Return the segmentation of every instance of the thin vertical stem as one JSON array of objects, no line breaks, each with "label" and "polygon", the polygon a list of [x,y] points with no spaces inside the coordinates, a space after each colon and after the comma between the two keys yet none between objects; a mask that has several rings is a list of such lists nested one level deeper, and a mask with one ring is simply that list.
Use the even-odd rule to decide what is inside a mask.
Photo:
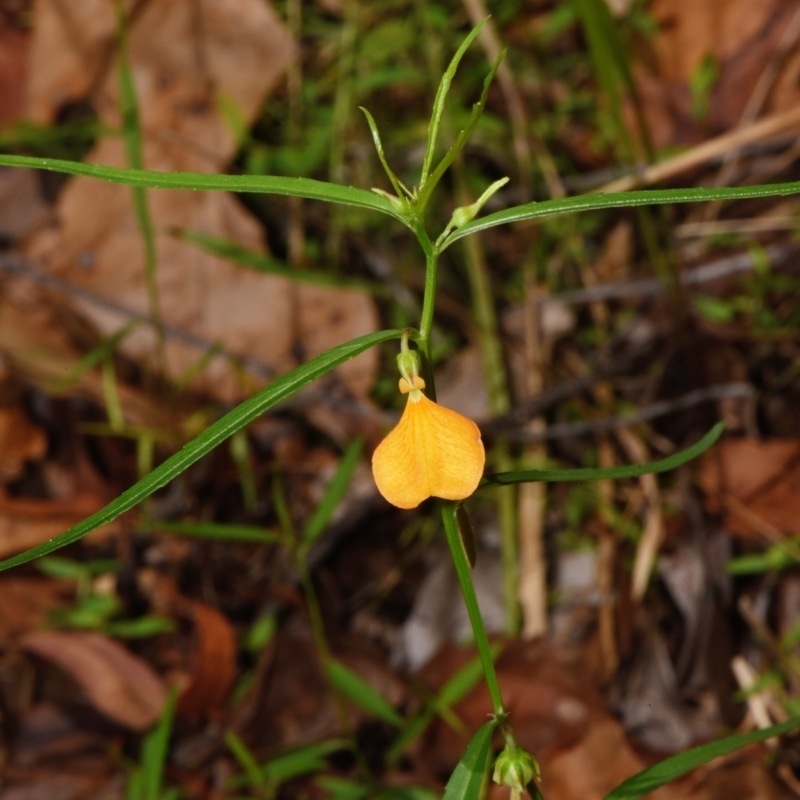
[{"label": "thin vertical stem", "polygon": [[438,261],[438,252],[428,236],[421,222],[414,229],[426,257],[426,271],[424,293],[418,341],[422,357],[422,376],[426,384],[426,393],[432,400],[436,401],[436,392],[432,369],[431,338],[434,314]]},{"label": "thin vertical stem", "polygon": [[505,716],[505,710],[489,643],[474,587],[470,569],[459,536],[455,514],[457,506],[451,502],[447,502],[442,505],[442,516],[448,543],[474,635],[491,700],[494,714],[502,722]]},{"label": "thin vertical stem", "polygon": [[[288,99],[287,140],[290,146],[298,146],[302,143],[303,129],[303,68],[301,51],[299,47],[297,57],[290,62],[287,72],[287,95]],[[289,262],[296,267],[302,266],[305,261],[304,209],[302,198],[291,196],[289,200],[289,213],[287,239]],[[302,38],[302,7],[301,0],[288,0],[286,9],[288,26],[296,41],[300,42]]]},{"label": "thin vertical stem", "polygon": [[[128,53],[127,21],[122,0],[116,0],[115,7],[117,29],[118,73],[117,77],[120,95],[120,110],[122,118],[123,138],[129,167],[134,170],[144,169],[142,132],[138,100]],[[143,246],[145,265],[145,277],[150,315],[157,334],[157,361],[160,372],[165,375],[167,368],[163,322],[161,315],[157,276],[157,258],[156,237],[150,210],[148,192],[144,187],[132,187],[133,207]]]}]

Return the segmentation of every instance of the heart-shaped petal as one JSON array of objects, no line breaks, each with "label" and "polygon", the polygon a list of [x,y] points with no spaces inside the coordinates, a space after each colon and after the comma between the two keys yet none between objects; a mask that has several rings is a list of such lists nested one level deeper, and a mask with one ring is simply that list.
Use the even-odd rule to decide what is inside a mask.
[{"label": "heart-shaped petal", "polygon": [[406,407],[399,423],[380,444],[373,454],[372,466],[377,487],[386,500],[397,507],[408,509],[416,507],[424,500],[432,496],[450,500],[464,499],[474,492],[482,476],[485,462],[485,453],[477,425],[471,420],[430,400],[416,387],[410,391]]}]

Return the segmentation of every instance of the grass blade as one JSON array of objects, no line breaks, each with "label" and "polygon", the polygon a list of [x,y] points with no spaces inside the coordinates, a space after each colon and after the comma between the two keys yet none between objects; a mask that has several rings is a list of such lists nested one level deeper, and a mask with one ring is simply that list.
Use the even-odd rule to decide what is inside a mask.
[{"label": "grass blade", "polygon": [[664,459],[643,464],[635,464],[609,468],[585,468],[558,470],[532,470],[498,473],[485,475],[478,488],[486,488],[517,483],[539,481],[553,482],[562,481],[580,481],[637,477],[646,474],[670,471],[695,458],[710,448],[720,437],[724,429],[724,423],[719,422],[695,444]]},{"label": "grass blade", "polygon": [[277,380],[221,418],[201,434],[102,509],[55,538],[0,563],[0,571],[22,564],[78,540],[93,530],[115,519],[152,494],[247,424],[304,386],[344,362],[373,346],[401,336],[401,330],[386,330],[364,336],[329,350]]},{"label": "grass blade", "polygon": [[178,695],[177,689],[173,688],[170,692],[160,719],[156,727],[145,739],[142,748],[142,792],[144,800],[159,800],[162,785],[164,769],[166,763],[173,718],[175,713]]},{"label": "grass blade", "polygon": [[747,199],[800,194],[800,181],[762,185],[734,187],[662,189],[587,195],[530,203],[514,207],[479,218],[454,231],[446,240],[441,249],[466,236],[492,227],[562,214],[611,208],[677,203],[742,200]]},{"label": "grass blade", "polygon": [[420,181],[420,191],[425,186],[432,166],[438,132],[445,105],[446,98],[459,63],[464,54],[472,42],[476,38],[486,21],[485,18],[475,26],[462,43],[453,57],[440,82],[434,102],[428,132],[426,151],[424,156]]},{"label": "grass blade", "polygon": [[461,759],[457,765],[448,782],[444,793],[443,800],[478,800],[483,782],[489,766],[490,748],[492,735],[496,726],[496,721],[492,720],[483,725],[474,735]]},{"label": "grass blade", "polygon": [[172,232],[175,237],[195,246],[204,251],[260,273],[274,274],[295,282],[344,288],[358,289],[376,294],[387,294],[385,288],[377,283],[364,280],[357,280],[313,270],[299,269],[289,266],[275,258],[263,253],[243,247],[233,240],[196,231],[176,230]]},{"label": "grass blade", "polygon": [[785,722],[768,728],[729,737],[708,743],[673,756],[629,778],[610,792],[604,800],[636,800],[697,767],[707,763],[716,758],[727,755],[750,744],[761,742],[788,732],[800,727],[800,717],[795,717]]},{"label": "grass blade", "polygon": [[349,750],[352,746],[346,739],[330,739],[285,752],[258,766],[258,781],[250,768],[246,769],[244,773],[230,777],[224,783],[225,790],[233,790],[249,785],[253,786],[266,785],[273,791],[277,790],[282,783],[300,776],[324,770],[328,767],[327,757],[333,753]]},{"label": "grass blade", "polygon": [[[483,675],[483,668],[480,658],[476,657],[455,673],[417,715],[409,721],[388,750],[385,758],[388,765],[393,767],[411,743],[421,735],[438,713],[452,725],[458,719],[450,709],[452,705],[462,699],[480,680]],[[500,650],[496,644],[492,649],[494,655]]]},{"label": "grass blade", "polygon": [[363,448],[364,440],[359,436],[351,444],[345,453],[331,482],[327,488],[324,497],[309,520],[303,533],[303,542],[307,546],[313,543],[322,533],[349,486]]},{"label": "grass blade", "polygon": [[351,744],[345,739],[331,739],[290,751],[274,758],[262,765],[261,769],[262,775],[276,785],[301,775],[319,771],[327,766],[326,757],[336,752],[351,749]]},{"label": "grass blade", "polygon": [[444,173],[448,169],[467,142],[479,120],[486,102],[491,84],[500,65],[505,55],[504,49],[485,79],[481,96],[473,106],[470,116],[466,125],[458,134],[454,143],[448,150],[431,175],[425,186],[420,188],[418,200],[418,209],[423,212],[432,193]]},{"label": "grass blade", "polygon": [[326,662],[326,671],[331,684],[340,692],[372,715],[396,727],[402,727],[404,720],[396,710],[373,687],[345,665],[335,659],[331,658]]},{"label": "grass blade", "polygon": [[258,764],[253,754],[240,737],[236,735],[234,731],[230,730],[226,730],[224,734],[224,739],[227,746],[230,751],[243,770],[250,787],[261,795],[265,794],[267,781],[263,776]]},{"label": "grass blade", "polygon": [[170,522],[153,520],[141,527],[147,530],[157,532],[162,532],[207,539],[231,542],[243,542],[263,544],[274,543],[281,541],[282,533],[254,526],[197,522]]},{"label": "grass blade", "polygon": [[81,358],[64,378],[58,380],[51,390],[56,393],[65,392],[73,386],[88,372],[95,367],[101,364],[114,354],[124,339],[144,321],[140,319],[133,319],[119,330],[105,339],[96,347]]},{"label": "grass blade", "polygon": [[403,221],[399,214],[387,200],[372,192],[311,179],[279,176],[206,174],[183,172],[163,172],[125,169],[65,160],[0,154],[0,165],[25,167],[95,178],[125,185],[161,189],[217,190],[221,191],[274,194],[297,197],[358,207],[378,211]]},{"label": "grass blade", "polygon": [[391,169],[386,159],[385,154],[377,125],[371,113],[364,107],[359,108],[365,116],[373,139],[373,143],[382,166],[393,187],[398,198],[403,198],[407,196],[408,192]]}]

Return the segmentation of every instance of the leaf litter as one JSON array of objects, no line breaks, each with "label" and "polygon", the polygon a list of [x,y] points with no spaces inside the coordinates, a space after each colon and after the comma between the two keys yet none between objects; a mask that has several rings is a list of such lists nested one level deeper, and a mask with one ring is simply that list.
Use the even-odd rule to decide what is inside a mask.
[{"label": "leaf litter", "polygon": [[[378,378],[378,351],[340,368],[340,383],[308,402],[254,422],[239,454],[219,449],[151,500],[153,518],[218,527],[219,538],[184,537],[128,516],[64,553],[74,577],[44,577],[32,568],[0,577],[0,700],[4,720],[2,800],[113,798],[126,793],[144,734],[160,717],[169,685],[181,691],[166,761],[165,785],[208,798],[267,788],[279,797],[329,797],[318,778],[358,781],[354,744],[384,783],[440,788],[490,707],[481,681],[446,687],[471,661],[460,596],[426,514],[403,518],[384,507],[360,470],[308,558],[332,655],[355,676],[344,704],[333,693],[297,570],[280,538],[302,529],[323,497],[353,434],[376,445],[391,393]],[[671,294],[590,296],[588,304],[571,303],[569,291],[620,288],[652,274],[635,215],[546,235],[548,287],[537,303],[545,390],[529,398],[531,303],[520,301],[520,254],[532,245],[523,230],[495,231],[486,237],[518,423],[542,414],[546,425],[586,424],[653,402],[667,403],[667,414],[615,437],[600,429],[557,439],[547,457],[575,466],[679,448],[724,416],[731,435],[703,459],[665,482],[548,486],[544,520],[551,632],[530,643],[505,636],[497,512],[480,497],[470,509],[478,536],[481,603],[492,618],[500,680],[520,743],[537,754],[547,800],[601,799],[621,781],[669,753],[757,723],[730,666],[742,656],[772,697],[766,713],[777,720],[797,707],[797,617],[798,358],[792,264],[765,270],[758,249],[788,240],[779,225],[743,233],[742,219],[796,215],[790,203],[720,211],[720,243],[661,237],[686,267],[702,261],[709,246],[722,260],[746,247],[755,256],[749,273],[721,271],[700,304]],[[3,271],[0,300],[0,556],[46,540],[98,508],[228,403],[340,341],[379,329],[379,316],[404,319],[408,304],[380,304],[365,291],[318,286],[247,271],[175,237],[176,229],[223,236],[256,253],[280,252],[287,214],[219,194],[150,191],[169,378],[189,377],[178,394],[159,385],[155,326],[141,324],[108,356],[65,384],[88,352],[149,311],[141,240],[129,189],[79,178],[51,188],[30,173],[0,172],[0,237],[29,270]],[[271,124],[298,102],[283,87],[285,71],[300,58],[309,95],[347,84],[333,73],[344,4],[302,4],[313,24],[304,35],[267,4],[250,0],[223,3],[124,2],[147,168],[219,172],[264,158],[256,134],[279,150]],[[654,0],[643,14],[643,3],[612,4],[627,29],[640,100],[657,148],[697,142],[796,105],[797,46],[789,41],[796,4]],[[84,103],[112,130],[121,126],[113,3],[39,1],[27,26],[16,3],[0,2],[0,120],[56,127]],[[572,73],[550,56],[581,53],[579,29],[557,21],[555,4],[531,3],[497,21],[513,48],[538,49],[551,77],[518,59],[521,95],[541,119],[560,119],[557,137],[543,129],[568,182],[614,166],[600,121],[585,114],[588,62]],[[787,739],[775,750],[755,745],[654,792],[653,797],[788,799],[797,789],[797,747]],[[476,331],[456,261],[443,270],[440,337],[445,405],[490,418]],[[407,25],[382,5],[365,12],[355,86],[417,120],[424,93],[395,37],[381,34],[379,60],[394,58],[407,72],[370,70],[370,24]],[[785,132],[737,154],[737,182],[772,173],[788,178],[797,166]],[[404,719],[424,721],[392,767],[383,762],[399,732],[363,707],[367,686]],[[345,123],[346,163],[335,167],[356,186],[377,183],[362,153],[368,135]],[[482,158],[506,175],[513,169],[492,130],[506,114],[501,98],[490,96],[487,130],[477,129]],[[680,398],[704,386],[736,382],[753,385],[764,399],[714,400],[685,411]],[[420,278],[399,240],[379,230],[368,248],[391,254],[390,267],[416,292]],[[655,503],[661,516],[643,587],[631,586],[631,566]],[[343,222],[308,205],[300,217],[324,267],[325,231]],[[106,135],[93,143],[87,161],[126,166],[122,140]],[[228,730],[241,738],[262,775],[253,786],[229,747]],[[275,534],[260,544],[224,538],[237,525]],[[719,181],[718,165],[700,162],[680,180]],[[387,147],[407,151],[413,130],[399,119]],[[769,566],[731,578],[732,564],[744,557]],[[372,255],[346,236],[347,257],[368,265]],[[247,376],[231,356],[256,360],[265,369]],[[330,124],[310,101],[308,126]],[[105,602],[115,610],[100,623],[90,613]],[[710,221],[689,216],[682,223],[695,233]],[[560,243],[585,244],[581,259]],[[323,748],[302,765],[302,747]],[[301,766],[280,767],[287,750]],[[113,430],[114,401],[125,426]],[[63,621],[92,618],[86,630]]]}]

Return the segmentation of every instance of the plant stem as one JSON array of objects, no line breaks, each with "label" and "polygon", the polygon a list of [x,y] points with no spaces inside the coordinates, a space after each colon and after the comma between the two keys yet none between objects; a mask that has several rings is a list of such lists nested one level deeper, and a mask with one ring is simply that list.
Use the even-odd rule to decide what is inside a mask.
[{"label": "plant stem", "polygon": [[423,305],[420,324],[420,338],[428,350],[433,322],[435,301],[438,260],[438,253],[421,223],[416,226],[414,231],[425,254],[426,260],[426,272]]},{"label": "plant stem", "polygon": [[419,330],[419,336],[415,337],[422,353],[422,376],[426,384],[427,394],[431,400],[436,401],[435,385],[432,369],[431,336],[434,314],[438,260],[438,252],[424,228],[423,222],[419,221],[414,227],[414,231],[426,257],[426,270],[423,305]]},{"label": "plant stem", "polygon": [[442,514],[446,535],[474,635],[486,682],[491,699],[494,715],[502,722],[506,716],[489,643],[474,587],[470,570],[459,535],[455,514],[457,505],[451,501],[442,504]]}]

